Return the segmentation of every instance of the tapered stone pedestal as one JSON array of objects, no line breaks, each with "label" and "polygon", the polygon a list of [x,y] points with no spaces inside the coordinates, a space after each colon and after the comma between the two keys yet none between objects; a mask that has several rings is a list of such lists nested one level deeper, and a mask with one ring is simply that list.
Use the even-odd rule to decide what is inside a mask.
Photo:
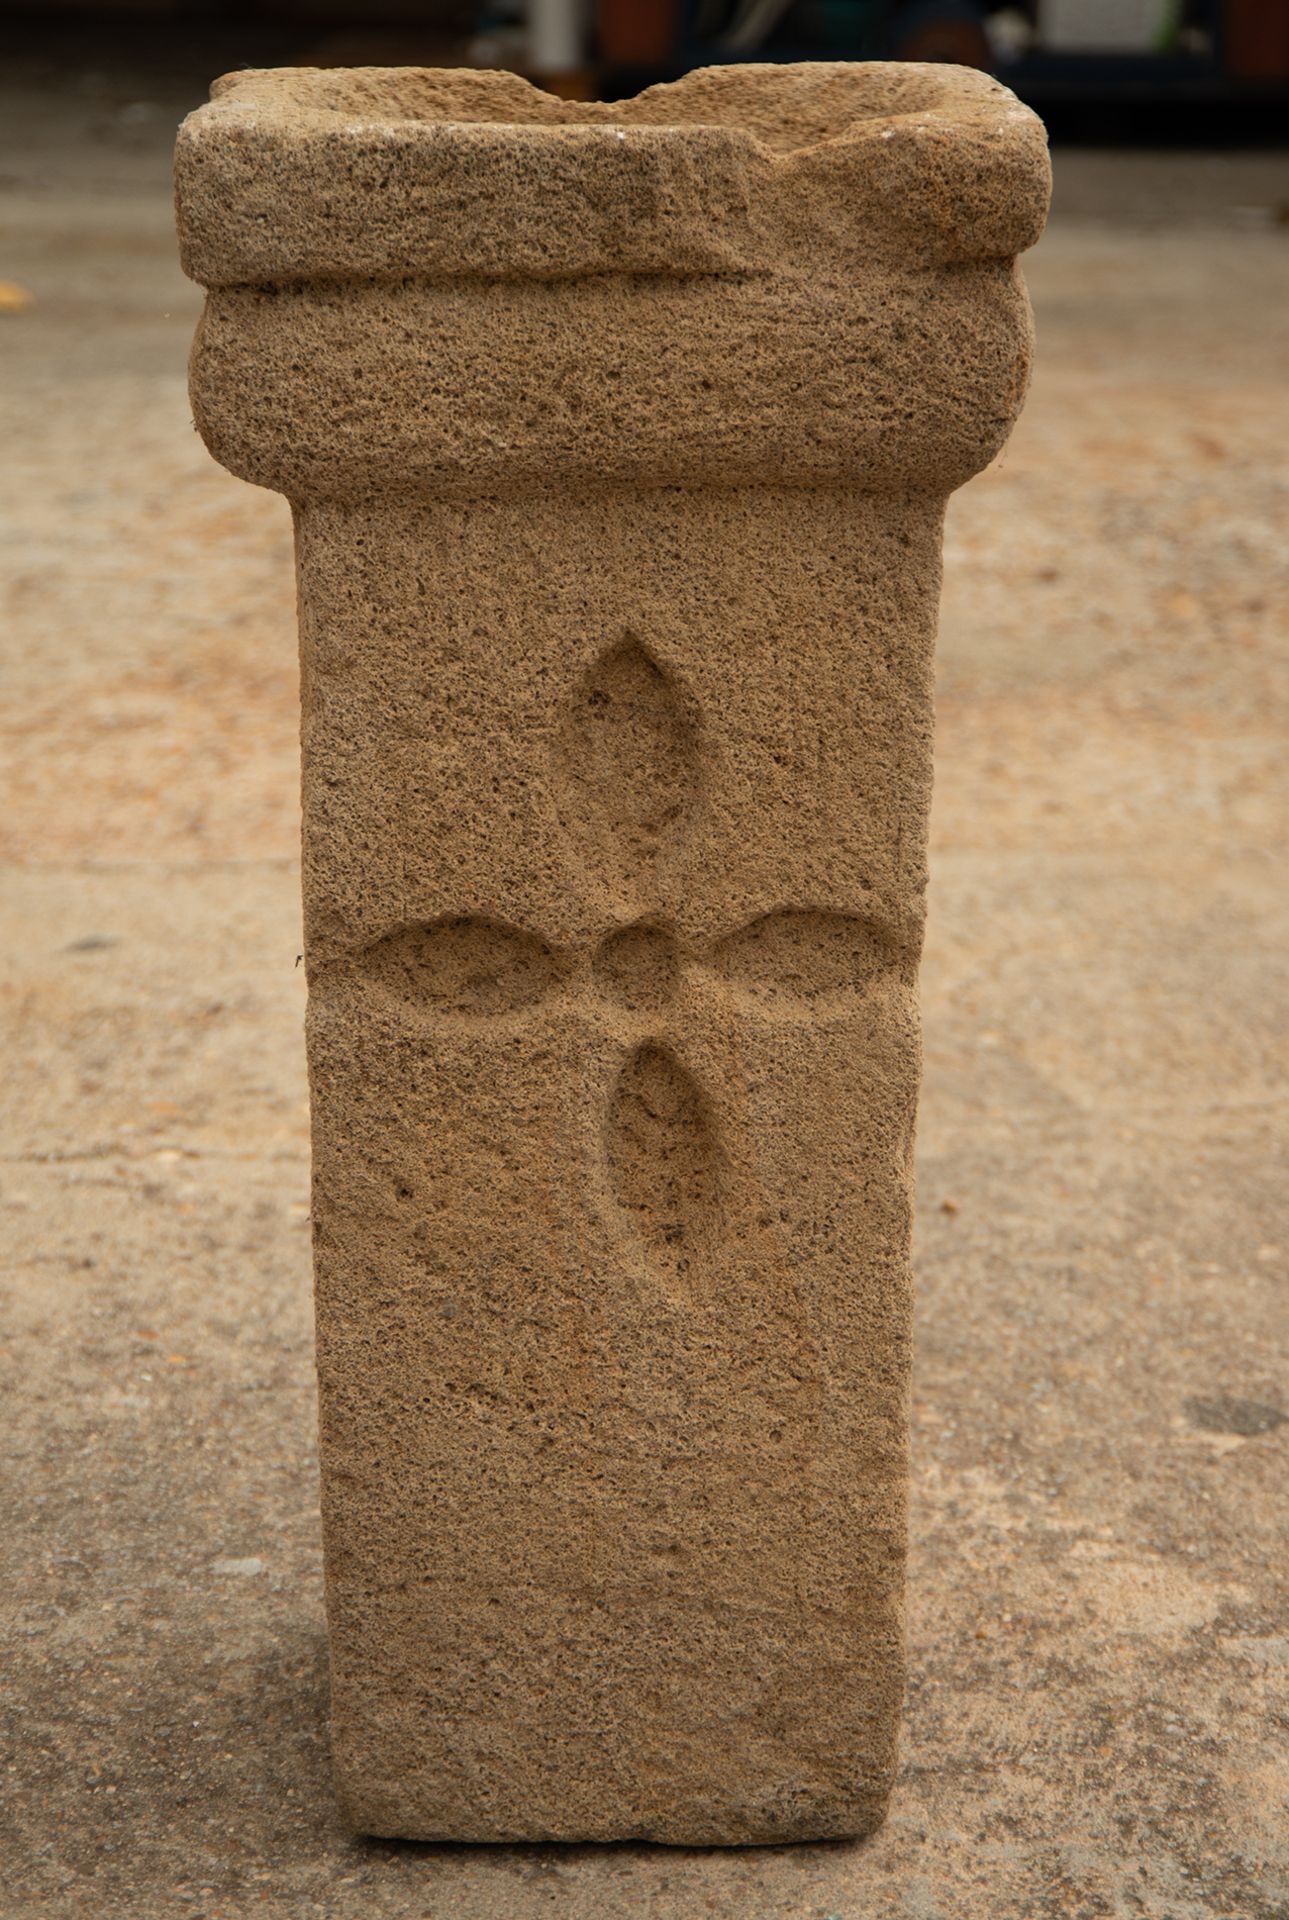
[{"label": "tapered stone pedestal", "polygon": [[1038,122],[984,76],[950,68],[818,66],[713,70],[614,106],[570,106],[499,73],[291,72],[234,75],[181,131],[177,175],[186,268],[210,290],[192,362],[197,424],[232,471],[287,494],[296,509],[303,667],[305,890],[323,1492],[336,1766],[347,1817],[370,1832],[426,1838],[762,1841],[861,1833],[880,1819],[892,1776],[902,1681],[911,1183],[935,626],[944,499],[999,449],[1025,391],[1031,327],[1014,257],[1042,227],[1048,164]]}]

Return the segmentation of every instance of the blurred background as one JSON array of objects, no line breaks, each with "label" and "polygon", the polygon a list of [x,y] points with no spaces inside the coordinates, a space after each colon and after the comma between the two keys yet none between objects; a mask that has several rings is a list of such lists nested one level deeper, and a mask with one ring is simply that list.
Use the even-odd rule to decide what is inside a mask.
[{"label": "blurred background", "polygon": [[1289,95],[1289,0],[947,0],[499,0],[472,6],[465,0],[139,0],[11,0],[0,12],[25,51],[89,55],[96,46],[152,63],[199,58],[226,65],[469,64],[512,68],[565,96],[611,98],[704,64],[751,60],[883,59],[949,61],[989,69],[1062,129],[1165,130],[1197,138],[1281,135]]},{"label": "blurred background", "polygon": [[[7,1454],[0,1528],[6,1920],[398,1916],[400,1920],[695,1920],[971,1920],[1282,1920],[1289,1906],[1285,1492],[1289,1484],[1289,1058],[1289,166],[1289,0],[794,0],[439,6],[415,0],[74,4],[0,5],[0,1235],[0,1388]],[[1049,121],[1056,191],[1048,233],[1025,261],[1039,340],[1028,405],[1003,455],[950,502],[945,553],[918,1187],[909,1696],[901,1776],[889,1824],[865,1846],[659,1856],[648,1849],[432,1849],[357,1842],[336,1826],[329,1786],[314,1432],[298,859],[298,707],[289,508],[216,468],[191,427],[184,367],[202,296],[178,271],[169,174],[175,127],[218,73],[243,64],[502,63],[568,95],[618,94],[706,61],[813,58],[945,58],[988,65]]]}]

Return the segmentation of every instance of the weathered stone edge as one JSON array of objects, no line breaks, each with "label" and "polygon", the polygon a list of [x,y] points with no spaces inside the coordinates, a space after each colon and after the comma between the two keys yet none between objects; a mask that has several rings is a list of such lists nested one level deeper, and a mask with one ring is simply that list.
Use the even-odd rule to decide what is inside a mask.
[{"label": "weathered stone edge", "polygon": [[[470,91],[525,112],[525,120],[416,119],[308,105],[308,69],[228,76],[180,129],[176,153],[176,190],[184,270],[206,287],[332,278],[557,278],[601,272],[732,274],[780,269],[795,256],[860,252],[880,231],[897,232],[909,250],[941,259],[1008,258],[1035,242],[1046,214],[1051,174],[1042,124],[1005,88],[974,69],[883,66],[882,77],[917,75],[933,102],[920,109],[856,119],[830,138],[781,154],[737,124],[631,124],[632,102],[590,104],[575,125],[549,117],[568,108],[508,74],[474,74]],[[656,97],[727,79],[729,69],[710,69],[649,93]],[[770,95],[794,69],[761,66],[754,78]],[[823,80],[848,70],[858,86],[871,67],[811,69]],[[362,75],[367,92],[378,91],[381,73]]]}]

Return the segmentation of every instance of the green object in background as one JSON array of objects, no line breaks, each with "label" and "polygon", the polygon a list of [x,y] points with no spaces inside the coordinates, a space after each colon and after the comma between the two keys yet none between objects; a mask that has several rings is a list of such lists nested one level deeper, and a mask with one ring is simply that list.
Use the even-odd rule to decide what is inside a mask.
[{"label": "green object in background", "polygon": [[1038,15],[1038,44],[1044,52],[1145,54],[1167,52],[1175,44],[1179,23],[1179,0],[1040,0]]}]

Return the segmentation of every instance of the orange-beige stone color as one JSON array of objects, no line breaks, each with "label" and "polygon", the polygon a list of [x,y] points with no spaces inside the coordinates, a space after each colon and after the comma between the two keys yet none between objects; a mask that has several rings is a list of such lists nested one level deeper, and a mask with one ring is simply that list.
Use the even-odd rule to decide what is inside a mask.
[{"label": "orange-beige stone color", "polygon": [[1050,175],[1040,123],[987,76],[951,67],[830,64],[709,69],[619,104],[569,105],[499,71],[286,71],[230,75],[180,131],[176,173],[185,268],[209,290],[191,365],[196,422],[218,460],[294,505],[302,647],[304,856],[323,1500],[336,1770],[345,1814],[358,1830],[427,1839],[762,1842],[861,1834],[881,1819],[893,1775],[902,1686],[912,1162],[932,732],[932,666],[945,498],[1000,449],[1026,390],[1032,327],[1015,257],[1042,229]]}]

